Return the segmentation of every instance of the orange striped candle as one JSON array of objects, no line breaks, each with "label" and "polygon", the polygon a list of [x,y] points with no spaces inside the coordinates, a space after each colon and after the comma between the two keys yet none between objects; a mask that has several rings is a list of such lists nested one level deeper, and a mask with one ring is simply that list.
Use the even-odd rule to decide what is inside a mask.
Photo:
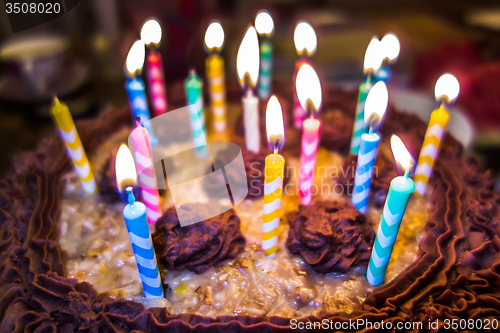
[{"label": "orange striped candle", "polygon": [[449,118],[449,114],[445,109],[447,104],[452,102],[457,98],[460,88],[458,80],[452,74],[444,74],[437,80],[435,88],[435,96],[437,101],[441,102],[441,106],[432,112],[419,157],[414,177],[415,187],[416,193],[422,196],[425,194],[428,182],[432,174],[434,163],[438,156],[440,143],[444,135],[445,128]]},{"label": "orange striped candle", "polygon": [[98,191],[93,173],[75,125],[68,107],[66,104],[60,102],[57,97],[55,97],[51,108],[52,114],[60,130],[60,134],[66,145],[68,154],[71,158],[73,162],[75,170],[80,177],[82,186],[86,193],[92,195],[97,193]]},{"label": "orange striped candle", "polygon": [[285,159],[279,154],[279,150],[283,147],[284,141],[284,127],[281,106],[275,95],[273,95],[268,102],[266,113],[266,128],[268,140],[268,146],[273,153],[267,156],[265,160],[265,167],[264,171],[265,175],[263,215],[263,239],[262,246],[266,256],[273,257],[276,255],[278,248],[280,217],[281,219],[281,203],[283,183]]},{"label": "orange striped candle", "polygon": [[224,32],[222,26],[219,21],[212,21],[208,27],[205,34],[205,47],[209,54],[205,62],[211,106],[213,118],[213,123],[214,129],[218,132],[224,131],[226,128],[226,103],[225,92],[224,59],[219,55],[224,43]]},{"label": "orange striped candle", "polygon": [[435,160],[437,157],[439,148],[449,116],[448,113],[442,106],[432,112],[428,126],[420,153],[417,165],[417,169],[414,177],[414,181],[416,184],[416,193],[423,195],[425,194],[427,184],[431,175]]}]

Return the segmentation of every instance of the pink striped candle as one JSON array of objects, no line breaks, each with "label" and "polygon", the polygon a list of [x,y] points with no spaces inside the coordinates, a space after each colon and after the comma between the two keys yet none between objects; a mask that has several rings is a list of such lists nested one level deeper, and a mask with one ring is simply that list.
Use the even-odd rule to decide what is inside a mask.
[{"label": "pink striped candle", "polygon": [[298,98],[303,109],[308,111],[309,118],[304,121],[302,127],[302,132],[301,153],[299,175],[299,198],[302,205],[310,205],[312,202],[312,188],[314,181],[314,174],[316,163],[316,158],[320,137],[320,132],[321,122],[315,118],[321,107],[322,98],[321,89],[321,84],[318,76],[315,70],[308,64],[303,64],[299,69],[296,79],[296,90]]},{"label": "pink striped candle", "polygon": [[[297,92],[294,88],[294,93],[293,116],[293,123],[295,128],[300,129],[302,128],[303,123],[306,118],[306,112],[302,107],[299,100],[297,94]],[[297,74],[300,68],[303,64],[310,64],[310,61],[305,57],[300,58],[302,59],[297,60],[296,65],[296,70],[294,76],[294,81],[296,80]]]},{"label": "pink striped candle", "polygon": [[163,114],[167,111],[167,105],[165,84],[163,72],[163,67],[160,52],[157,50],[160,45],[162,37],[162,29],[158,20],[154,18],[149,18],[143,25],[141,29],[141,39],[147,47],[148,53],[146,60],[147,68],[147,75],[152,104],[156,116]]},{"label": "pink striped candle", "polygon": [[146,215],[150,224],[154,224],[162,214],[158,189],[155,171],[152,156],[152,152],[148,130],[142,127],[139,120],[137,122],[137,126],[131,133],[131,138],[134,150],[134,158],[136,166],[141,193],[143,203],[146,205]]},{"label": "pink striped candle", "polygon": [[[311,65],[309,58],[315,54],[317,46],[317,37],[315,32],[311,25],[306,21],[301,20],[297,24],[294,31],[294,40],[295,48],[299,58],[296,63],[296,70],[294,78],[297,86],[297,77],[301,67],[304,65]],[[301,102],[296,88],[294,95],[293,123],[295,128],[302,128],[303,122],[308,116],[305,108],[305,104]]]},{"label": "pink striped candle", "polygon": [[303,122],[303,127],[301,147],[301,151],[299,175],[299,198],[302,205],[310,205],[312,202],[312,186],[314,182],[314,172],[316,164],[316,159],[319,142],[319,138],[321,123],[318,119],[315,119],[311,114],[311,117]]},{"label": "pink striped candle", "polygon": [[160,115],[166,112],[167,110],[166,90],[164,81],[162,61],[159,51],[155,48],[149,47],[149,53],[146,58],[147,68],[147,75],[153,108],[155,112],[155,115]]}]

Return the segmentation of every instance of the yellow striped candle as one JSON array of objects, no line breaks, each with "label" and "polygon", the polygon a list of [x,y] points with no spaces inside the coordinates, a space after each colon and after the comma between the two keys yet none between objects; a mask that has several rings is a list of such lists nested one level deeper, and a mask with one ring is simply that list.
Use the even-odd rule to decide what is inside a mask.
[{"label": "yellow striped candle", "polygon": [[212,21],[208,27],[205,36],[205,47],[210,54],[207,58],[205,64],[212,110],[214,129],[219,132],[224,131],[226,127],[226,108],[225,91],[224,60],[219,54],[220,51],[224,43],[224,32],[221,24],[217,21]]},{"label": "yellow striped candle", "polygon": [[56,96],[50,109],[59,128],[62,139],[64,140],[66,145],[68,154],[72,160],[76,171],[80,177],[82,182],[82,186],[86,193],[91,194],[97,193],[97,188],[93,173],[88,160],[68,107],[66,104],[60,102]]},{"label": "yellow striped candle", "polygon": [[427,185],[432,174],[434,163],[438,155],[440,144],[444,135],[445,128],[449,118],[449,114],[446,110],[446,105],[456,99],[460,89],[458,81],[452,74],[443,74],[436,83],[435,90],[436,100],[441,102],[441,106],[432,112],[428,126],[420,153],[414,178],[416,193],[423,196],[425,194]]},{"label": "yellow striped candle", "polygon": [[262,247],[266,256],[270,257],[274,257],[278,249],[279,229],[281,214],[281,204],[285,159],[277,153],[283,147],[284,141],[284,127],[281,106],[275,95],[273,95],[268,102],[266,113],[266,126],[268,142],[268,146],[273,153],[267,156],[265,160],[264,177],[265,175],[264,194],[263,217],[263,238]]}]

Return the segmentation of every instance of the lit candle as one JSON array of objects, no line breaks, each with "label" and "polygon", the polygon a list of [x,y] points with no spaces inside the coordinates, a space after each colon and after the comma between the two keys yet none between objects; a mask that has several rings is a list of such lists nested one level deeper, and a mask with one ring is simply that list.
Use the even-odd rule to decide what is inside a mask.
[{"label": "lit candle", "polygon": [[[123,210],[123,215],[141,279],[146,298],[157,298],[164,297],[155,253],[146,215],[146,208],[144,204],[135,200],[132,186],[126,186],[126,195],[128,203]],[[116,179],[119,187],[119,191],[123,192],[121,187],[124,183],[135,184],[136,176],[136,171],[131,153],[126,145],[122,145],[119,150],[116,156]]]},{"label": "lit candle", "polygon": [[258,100],[253,91],[258,79],[259,71],[259,46],[257,34],[254,27],[250,26],[247,30],[238,50],[236,67],[239,80],[242,87],[245,91],[245,95],[242,99],[243,109],[243,119],[245,131],[246,148],[251,151],[256,152],[260,152],[260,140],[259,119]]},{"label": "lit candle", "polygon": [[375,78],[376,81],[383,81],[387,82],[391,76],[390,65],[395,62],[399,56],[400,50],[400,44],[398,39],[396,35],[392,33],[389,33],[384,36],[380,42],[380,48],[382,53],[383,61],[382,65],[376,73]]},{"label": "lit candle", "polygon": [[131,132],[130,137],[133,146],[134,154],[134,158],[141,190],[141,197],[147,209],[147,215],[149,223],[154,224],[161,215],[162,214],[155,170],[153,161],[153,157],[149,134],[147,130],[143,128],[138,117],[136,120],[136,128]]},{"label": "lit candle", "polygon": [[205,64],[212,110],[214,121],[213,125],[216,131],[220,132],[225,130],[226,126],[226,112],[224,66],[224,59],[219,55],[224,43],[224,32],[221,24],[217,21],[211,22],[206,31],[204,41],[205,47],[209,54]]},{"label": "lit candle", "polygon": [[260,99],[268,99],[271,93],[272,75],[272,50],[271,37],[274,32],[274,22],[269,12],[262,10],[257,15],[255,19],[255,27],[260,39],[260,68],[258,88]]},{"label": "lit candle", "polygon": [[297,75],[296,84],[296,89],[299,101],[303,109],[308,111],[309,117],[303,122],[302,131],[301,153],[299,175],[299,198],[302,205],[309,205],[312,203],[312,187],[314,180],[314,172],[316,164],[316,157],[319,144],[319,138],[321,123],[315,116],[319,111],[322,100],[321,85],[316,72],[310,65],[306,64],[301,66]]},{"label": "lit candle", "polygon": [[149,121],[150,117],[149,109],[144,84],[140,76],[143,67],[145,55],[145,49],[144,42],[138,39],[132,46],[127,56],[125,70],[127,78],[125,86],[128,94],[130,105],[134,119],[139,116],[142,122],[148,130],[152,138],[153,146],[156,142],[156,138],[154,137],[151,125]]},{"label": "lit candle", "polygon": [[274,94],[269,100],[266,112],[266,127],[268,143],[269,148],[273,153],[267,156],[265,160],[265,182],[264,187],[263,228],[263,241],[262,246],[267,257],[275,257],[278,247],[278,233],[281,215],[281,203],[285,160],[279,153],[284,144],[285,136],[281,105]]},{"label": "lit candle", "polygon": [[380,134],[376,132],[384,117],[388,102],[388,92],[385,83],[381,81],[375,84],[368,94],[364,113],[366,123],[369,124],[369,133],[365,133],[361,135],[361,143],[357,163],[357,167],[354,181],[353,192],[351,200],[353,205],[362,213],[365,214],[367,209],[373,172],[377,150],[380,139]]},{"label": "lit candle", "polygon": [[424,195],[426,191],[426,187],[432,173],[434,163],[438,154],[440,143],[444,135],[444,131],[449,118],[449,115],[446,109],[448,104],[454,101],[458,96],[460,88],[458,80],[451,74],[443,74],[437,81],[435,87],[435,97],[437,102],[440,103],[440,107],[432,112],[419,157],[415,174],[414,180],[416,184],[416,192],[420,195]]},{"label": "lit candle", "polygon": [[[311,65],[310,58],[315,54],[317,47],[317,39],[315,31],[309,23],[305,21],[299,21],[295,28],[294,35],[294,42],[297,54],[298,54],[299,58],[296,63],[294,78],[295,82],[297,81],[297,74],[302,65],[307,64]],[[297,91],[294,91],[294,102],[293,117],[294,127],[298,128],[302,128],[304,120],[307,117],[306,112],[299,101],[297,94]]]},{"label": "lit candle", "polygon": [[87,194],[93,194],[97,193],[97,188],[91,167],[88,160],[69,109],[67,105],[59,101],[56,96],[51,107],[51,112],[59,128],[59,132],[66,145],[68,154],[72,159],[75,170],[80,177],[82,186],[84,190]]},{"label": "lit candle", "polygon": [[381,219],[377,233],[366,275],[368,281],[371,285],[376,286],[382,284],[397,236],[404,213],[406,209],[409,198],[415,187],[414,182],[409,178],[414,165],[414,160],[399,137],[394,134],[391,138],[391,147],[397,163],[404,172],[404,176],[400,176],[396,177],[391,181],[389,191],[385,203]]},{"label": "lit candle", "polygon": [[141,30],[141,39],[145,44],[148,50],[148,54],[146,60],[147,66],[147,75],[151,98],[155,115],[159,115],[165,113],[167,110],[167,105],[166,92],[161,55],[158,49],[161,42],[162,34],[162,29],[160,23],[154,18],[145,22]]},{"label": "lit candle", "polygon": [[360,85],[359,89],[354,122],[353,127],[353,131],[350,148],[350,152],[355,155],[359,154],[361,135],[367,132],[367,125],[364,114],[365,103],[368,93],[373,85],[373,76],[381,65],[380,45],[380,41],[374,37],[369,44],[366,50],[364,60],[364,71],[366,78],[364,82]]}]

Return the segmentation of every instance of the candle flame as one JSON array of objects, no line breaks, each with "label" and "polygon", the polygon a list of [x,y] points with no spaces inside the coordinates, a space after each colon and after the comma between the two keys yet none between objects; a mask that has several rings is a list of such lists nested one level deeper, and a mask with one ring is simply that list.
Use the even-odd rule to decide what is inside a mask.
[{"label": "candle flame", "polygon": [[398,165],[406,172],[412,171],[410,170],[414,165],[414,160],[410,153],[400,138],[396,135],[392,135],[391,140],[391,148],[394,156]]},{"label": "candle flame", "polygon": [[315,31],[309,23],[305,21],[300,21],[297,25],[294,32],[294,42],[297,53],[301,55],[305,52],[308,56],[312,56],[316,52],[317,44],[317,37]]},{"label": "candle flame", "polygon": [[299,69],[296,78],[296,90],[299,101],[303,109],[306,110],[308,109],[308,104],[312,104],[316,112],[320,109],[322,101],[321,83],[317,74],[315,70],[308,64],[303,64]]},{"label": "candle flame", "polygon": [[159,45],[161,41],[162,37],[162,29],[160,24],[157,19],[153,18],[151,18],[144,23],[141,30],[140,36],[145,45],[149,45],[151,44],[155,45]]},{"label": "candle flame", "polygon": [[219,51],[222,47],[224,43],[224,31],[222,26],[219,21],[212,21],[207,28],[204,39],[206,49],[209,51]]},{"label": "candle flame", "polygon": [[266,129],[269,149],[274,152],[276,140],[279,140],[278,145],[278,151],[281,150],[284,144],[285,137],[285,133],[283,119],[282,108],[279,101],[275,95],[272,95],[268,102],[266,112]]},{"label": "candle flame", "polygon": [[262,11],[259,11],[255,19],[255,26],[256,30],[259,35],[265,35],[269,36],[273,34],[274,28],[274,23],[272,18],[269,12],[264,10],[260,10]]},{"label": "candle flame", "polygon": [[257,34],[255,28],[251,25],[247,30],[238,50],[236,64],[238,77],[239,77],[240,83],[244,88],[245,84],[245,78],[246,76],[251,86],[254,87],[257,82],[259,71],[259,65],[260,59],[259,46]]},{"label": "candle flame", "polygon": [[137,179],[137,175],[134,160],[130,151],[126,144],[122,144],[119,149],[116,156],[115,165],[115,172],[116,180],[119,192],[122,196],[124,190],[126,186],[136,185]]},{"label": "candle flame", "polygon": [[365,53],[364,60],[364,72],[370,72],[375,73],[380,67],[383,61],[381,51],[381,43],[377,37],[373,37],[368,46]]},{"label": "candle flame", "polygon": [[366,99],[364,113],[365,123],[368,124],[375,122],[377,127],[380,122],[383,118],[387,108],[388,102],[388,91],[386,85],[383,81],[379,81],[371,88]]},{"label": "candle flame", "polygon": [[460,89],[460,85],[459,82],[455,76],[449,73],[445,73],[437,81],[435,87],[435,94],[436,100],[445,99],[449,103],[454,101],[458,97]]},{"label": "candle flame", "polygon": [[384,59],[386,59],[390,62],[391,62],[395,61],[398,57],[400,52],[400,45],[399,41],[397,37],[394,33],[389,33],[384,36],[380,42],[381,44],[381,49],[384,55]]},{"label": "candle flame", "polygon": [[145,56],[145,46],[143,41],[137,39],[134,43],[130,49],[126,59],[126,70],[131,77],[132,75],[139,74],[142,70],[144,64]]}]

